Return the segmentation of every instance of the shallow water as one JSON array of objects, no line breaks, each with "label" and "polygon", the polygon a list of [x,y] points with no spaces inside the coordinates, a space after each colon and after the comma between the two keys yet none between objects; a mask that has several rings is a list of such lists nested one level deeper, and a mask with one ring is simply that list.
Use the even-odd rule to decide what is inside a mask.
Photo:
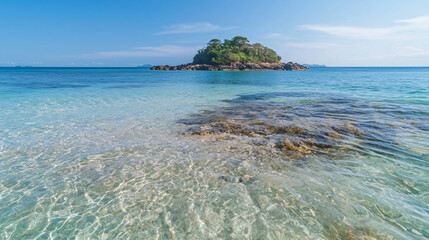
[{"label": "shallow water", "polygon": [[[301,72],[199,72],[151,71],[144,69],[0,68],[0,239],[428,239],[429,232],[429,68],[322,68]],[[224,121],[246,123],[255,120],[281,126],[298,126],[315,135],[323,135],[331,151],[306,151],[300,154],[275,147],[277,143],[291,137],[282,133],[249,135],[231,132],[217,132],[203,135],[188,134],[190,128],[206,124],[194,120],[218,117]],[[363,134],[352,134],[339,130],[345,123],[357,129]],[[324,136],[326,128],[341,136],[331,138]],[[246,174],[250,181],[240,181]]]}]

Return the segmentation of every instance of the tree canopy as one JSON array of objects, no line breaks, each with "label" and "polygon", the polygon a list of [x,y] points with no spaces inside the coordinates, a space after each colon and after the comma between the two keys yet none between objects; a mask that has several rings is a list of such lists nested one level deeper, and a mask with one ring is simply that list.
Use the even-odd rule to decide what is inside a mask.
[{"label": "tree canopy", "polygon": [[236,62],[251,63],[263,63],[261,62],[275,63],[280,61],[281,57],[277,55],[275,51],[269,48],[264,46],[260,43],[250,44],[248,38],[240,36],[236,36],[230,40],[226,39],[222,42],[222,41],[218,39],[214,39],[210,40],[206,47],[200,50],[196,54],[193,59],[193,64],[227,65]]}]

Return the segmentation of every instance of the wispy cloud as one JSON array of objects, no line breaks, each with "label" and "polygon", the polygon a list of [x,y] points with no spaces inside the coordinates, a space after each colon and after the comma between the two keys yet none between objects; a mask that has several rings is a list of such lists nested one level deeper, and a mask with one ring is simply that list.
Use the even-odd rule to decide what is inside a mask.
[{"label": "wispy cloud", "polygon": [[341,37],[351,38],[366,39],[381,39],[393,33],[392,29],[388,28],[367,28],[361,27],[339,26],[332,26],[312,25],[304,25],[300,27],[303,29],[317,31],[333,35]]},{"label": "wispy cloud", "polygon": [[345,26],[314,25],[304,25],[300,26],[301,29],[317,31],[336,36],[348,38],[362,39],[377,40],[382,40],[390,38],[411,38],[419,36],[422,34],[428,34],[429,28],[429,16],[423,16],[415,18],[402,20],[393,21],[397,24],[389,27],[379,28],[367,27]]},{"label": "wispy cloud", "polygon": [[429,56],[429,50],[422,49],[410,46],[405,46],[407,47],[402,47],[397,49],[395,53],[383,55],[366,57],[360,58],[356,58],[353,60],[359,60],[378,59],[376,60],[385,59],[390,59],[400,57],[410,57],[425,56]]},{"label": "wispy cloud", "polygon": [[290,39],[292,38],[284,34],[280,33],[272,33],[270,34],[269,34],[265,36],[261,37],[264,39],[280,39],[287,40],[285,39]]},{"label": "wispy cloud", "polygon": [[174,45],[162,45],[164,46],[148,47],[138,47],[131,50],[121,51],[106,51],[87,54],[82,55],[82,57],[87,58],[99,59],[110,58],[131,58],[154,57],[171,57],[184,56],[195,53],[201,46],[186,47]]},{"label": "wispy cloud", "polygon": [[322,49],[323,48],[327,48],[338,47],[338,45],[333,43],[319,42],[286,42],[285,45],[298,48],[318,48]]},{"label": "wispy cloud", "polygon": [[419,17],[410,19],[398,20],[394,22],[401,23],[407,23],[418,24],[422,24],[426,26],[427,27],[428,27],[429,21],[429,16],[423,16]]},{"label": "wispy cloud", "polygon": [[429,56],[429,50],[422,49],[414,47],[402,47],[404,48],[400,48],[398,52],[394,54],[384,56],[384,58],[403,57],[423,56]]},{"label": "wispy cloud", "polygon": [[234,29],[234,27],[223,27],[206,22],[202,22],[200,23],[176,24],[174,24],[165,28],[165,30],[160,32],[156,33],[156,35],[179,34],[190,33],[197,33],[212,32],[223,31],[227,30]]},{"label": "wispy cloud", "polygon": [[5,65],[16,65],[16,62],[10,61],[0,61],[0,64]]}]

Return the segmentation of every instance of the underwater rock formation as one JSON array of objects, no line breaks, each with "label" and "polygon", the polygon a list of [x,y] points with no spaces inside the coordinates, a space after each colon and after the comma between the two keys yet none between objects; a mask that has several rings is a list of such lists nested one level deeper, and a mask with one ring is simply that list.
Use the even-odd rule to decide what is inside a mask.
[{"label": "underwater rock formation", "polygon": [[238,99],[226,101],[230,105],[192,115],[188,118],[179,120],[179,122],[189,126],[184,133],[185,135],[212,136],[218,136],[217,140],[239,139],[255,146],[260,146],[271,151],[279,152],[287,155],[292,158],[306,157],[317,154],[332,154],[338,152],[344,145],[370,141],[393,142],[385,137],[383,133],[390,126],[365,121],[368,106],[364,104],[359,108],[351,108],[347,105],[356,104],[345,100],[330,100],[326,103],[295,103],[264,101],[260,101],[261,97],[254,94],[253,98],[246,96],[242,96]]}]

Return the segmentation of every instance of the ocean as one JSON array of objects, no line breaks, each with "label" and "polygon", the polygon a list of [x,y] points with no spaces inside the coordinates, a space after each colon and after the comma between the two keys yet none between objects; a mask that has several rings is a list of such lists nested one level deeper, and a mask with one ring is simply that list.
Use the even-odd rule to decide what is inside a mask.
[{"label": "ocean", "polygon": [[244,72],[156,71],[140,68],[0,68],[0,239],[429,239],[429,68],[329,68],[294,72],[278,71]]}]

